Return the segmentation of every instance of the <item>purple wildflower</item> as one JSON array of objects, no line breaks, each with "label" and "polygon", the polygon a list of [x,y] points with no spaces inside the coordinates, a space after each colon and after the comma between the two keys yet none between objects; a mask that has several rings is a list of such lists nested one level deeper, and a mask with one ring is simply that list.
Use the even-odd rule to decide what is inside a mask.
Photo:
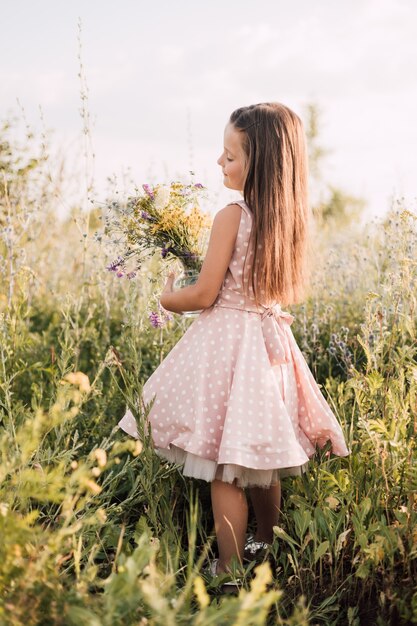
[{"label": "purple wildflower", "polygon": [[147,194],[151,199],[154,199],[154,195],[153,191],[150,186],[151,185],[145,184],[143,184],[142,187]]},{"label": "purple wildflower", "polygon": [[144,211],[141,212],[141,217],[145,219],[150,220],[152,217],[148,212]]},{"label": "purple wildflower", "polygon": [[158,300],[157,306],[160,311],[152,311],[149,315],[149,319],[151,323],[154,328],[161,328],[169,321],[173,319],[173,315],[168,311],[163,308]]},{"label": "purple wildflower", "polygon": [[124,276],[124,272],[121,270],[117,271],[117,272],[116,276],[119,277],[119,278]]},{"label": "purple wildflower", "polygon": [[157,312],[152,311],[149,315],[149,318],[152,325],[155,328],[161,327],[163,325],[159,316]]},{"label": "purple wildflower", "polygon": [[170,251],[174,249],[173,248],[172,246],[167,246],[169,247],[163,247],[161,250],[161,254],[162,258],[165,258]]},{"label": "purple wildflower", "polygon": [[114,271],[114,272],[118,271],[119,267],[122,267],[124,262],[124,259],[120,256],[108,266],[105,268],[109,271]]},{"label": "purple wildflower", "polygon": [[133,279],[134,277],[135,279],[136,273],[135,271],[132,271],[128,273],[127,272],[126,276],[129,280]]},{"label": "purple wildflower", "polygon": [[196,183],[195,182],[194,187],[199,189],[203,189],[205,187],[200,183]]}]

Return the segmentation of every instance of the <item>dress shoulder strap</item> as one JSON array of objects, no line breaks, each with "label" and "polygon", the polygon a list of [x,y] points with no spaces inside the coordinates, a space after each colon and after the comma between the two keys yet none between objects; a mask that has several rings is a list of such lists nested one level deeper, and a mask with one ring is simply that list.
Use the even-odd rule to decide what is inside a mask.
[{"label": "dress shoulder strap", "polygon": [[227,205],[235,204],[239,204],[241,206],[245,213],[251,216],[252,215],[250,210],[247,204],[244,199],[238,199],[228,203]]}]

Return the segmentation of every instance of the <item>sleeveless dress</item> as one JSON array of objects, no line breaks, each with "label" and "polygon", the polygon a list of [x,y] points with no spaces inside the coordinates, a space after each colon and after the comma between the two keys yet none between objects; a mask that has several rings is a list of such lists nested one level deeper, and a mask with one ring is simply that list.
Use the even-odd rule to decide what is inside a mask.
[{"label": "sleeveless dress", "polygon": [[[344,457],[349,454],[341,427],[320,390],[297,344],[290,327],[295,317],[278,305],[256,307],[252,287],[246,295],[241,288],[245,254],[249,255],[244,272],[248,272],[253,251],[249,239],[252,223],[252,213],[244,200],[231,203],[241,205],[241,218],[234,250],[222,286],[214,303],[202,311],[144,384],[142,390],[143,412],[154,398],[148,417],[156,453],[161,457],[182,466],[182,474],[209,481],[215,478],[232,483],[235,478],[239,487],[255,486],[268,487],[287,475],[299,475],[306,470],[310,458],[315,452],[315,446],[322,447],[330,439],[333,454]],[[136,421],[128,409],[117,425],[132,437],[139,438]]]}]

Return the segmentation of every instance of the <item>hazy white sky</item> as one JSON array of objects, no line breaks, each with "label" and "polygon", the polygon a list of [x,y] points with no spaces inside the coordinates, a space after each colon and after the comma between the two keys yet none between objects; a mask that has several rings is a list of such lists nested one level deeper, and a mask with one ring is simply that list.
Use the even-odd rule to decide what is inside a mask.
[{"label": "hazy white sky", "polygon": [[222,149],[224,127],[232,110],[242,105],[274,99],[291,107],[305,120],[305,105],[314,101],[322,110],[321,143],[331,151],[323,164],[324,179],[368,201],[368,215],[383,215],[389,206],[391,194],[410,197],[410,206],[416,206],[417,96],[417,3],[413,0],[315,0],[200,1],[88,0],[15,0],[1,3],[2,33],[0,48],[0,117],[20,111],[15,98],[19,99],[29,123],[40,129],[39,105],[48,128],[54,129],[53,140],[71,154],[80,138],[82,126],[78,58],[78,22],[81,18],[82,59],[87,80],[95,157],[95,178],[97,199],[104,198],[107,176],[115,174],[120,180],[127,171],[136,183],[187,177],[189,169],[218,196],[213,211],[218,210],[231,195],[223,190],[221,172],[216,160]]}]

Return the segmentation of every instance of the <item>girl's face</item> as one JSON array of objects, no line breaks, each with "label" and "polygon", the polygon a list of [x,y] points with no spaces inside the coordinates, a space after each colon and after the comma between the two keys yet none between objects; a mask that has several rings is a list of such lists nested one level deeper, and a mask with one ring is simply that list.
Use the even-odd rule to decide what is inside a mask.
[{"label": "girl's face", "polygon": [[229,122],[226,126],[224,133],[224,149],[222,155],[218,158],[217,162],[222,168],[224,179],[224,185],[233,190],[243,191],[246,175],[245,169],[246,163],[246,157],[243,150],[242,141],[243,133],[239,131]]}]

